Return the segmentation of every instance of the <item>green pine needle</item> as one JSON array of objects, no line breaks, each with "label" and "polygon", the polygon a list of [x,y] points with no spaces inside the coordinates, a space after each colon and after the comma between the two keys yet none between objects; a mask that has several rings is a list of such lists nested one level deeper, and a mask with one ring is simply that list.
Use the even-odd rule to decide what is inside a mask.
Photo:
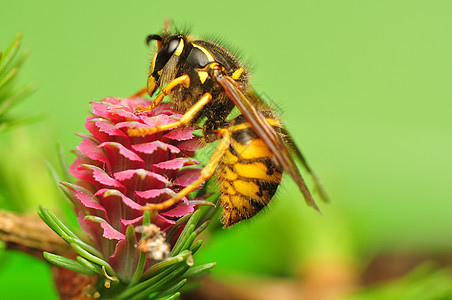
[{"label": "green pine needle", "polygon": [[200,210],[196,210],[188,221],[184,228],[171,253],[172,256],[179,254],[183,249],[182,247],[184,246],[187,240],[191,234],[194,230],[194,228],[199,221],[201,217],[202,213]]},{"label": "green pine needle", "polygon": [[87,260],[80,256],[77,256],[76,258],[78,262],[86,268],[91,270],[91,271],[100,275],[104,275],[103,274],[102,268],[95,264]]},{"label": "green pine needle", "polygon": [[45,223],[56,233],[60,236],[68,236],[77,239],[78,237],[65,225],[63,223],[59,218],[48,209],[41,205],[38,208],[38,214]]},{"label": "green pine needle", "polygon": [[145,271],[142,277],[146,279],[150,278],[156,274],[160,271],[172,265],[179,263],[188,259],[192,254],[190,251],[184,251],[178,255],[165,260],[158,263],[154,265]]},{"label": "green pine needle", "polygon": [[78,273],[87,275],[91,276],[95,274],[91,269],[86,267],[77,261],[75,261],[71,259],[50,253],[44,251],[43,255],[46,260],[55,265],[61,267],[74,271]]},{"label": "green pine needle", "polygon": [[116,273],[113,269],[109,264],[109,263],[104,260],[101,258],[90,253],[77,244],[75,243],[71,243],[70,246],[80,255],[84,258],[91,262],[96,264],[102,267],[104,267],[107,272],[109,276],[114,277],[112,276],[117,277]]},{"label": "green pine needle", "polygon": [[58,158],[62,172],[62,175],[63,181],[70,182],[72,181],[72,177],[69,172],[69,169],[65,153],[65,151],[61,143],[59,141],[57,144],[57,148]]},{"label": "green pine needle", "polygon": [[193,254],[197,252],[202,245],[203,241],[201,240],[199,240],[193,244],[189,249],[192,253]]},{"label": "green pine needle", "polygon": [[116,276],[116,274],[112,267],[105,261],[102,254],[98,250],[84,242],[72,231],[54,214],[48,209],[40,205],[38,209],[38,213],[42,220],[54,231],[60,236],[81,256],[87,260],[102,267],[104,267],[110,276]]},{"label": "green pine needle", "polygon": [[20,32],[13,40],[7,49],[3,52],[0,51],[0,132],[18,125],[32,121],[37,117],[16,117],[10,116],[11,109],[37,88],[33,85],[29,84],[21,87],[16,86],[17,77],[20,72],[22,66],[29,54],[28,50],[25,53],[19,54],[22,34]]},{"label": "green pine needle", "polygon": [[[127,289],[116,298],[117,300],[126,299],[131,299],[131,297],[142,293],[148,289],[154,287],[156,283],[161,281],[166,279],[165,278],[175,272],[185,268],[185,266],[180,266],[180,264],[176,264],[178,265],[173,265],[167,268],[161,272],[157,274],[151,278],[132,287]],[[153,291],[143,294],[143,298],[147,296]]]},{"label": "green pine needle", "polygon": [[4,53],[0,53],[0,74],[4,72],[7,68],[8,65],[12,60],[15,56],[17,52],[20,45],[20,40],[22,36],[22,32],[19,32],[13,40],[7,49]]},{"label": "green pine needle", "polygon": [[197,236],[198,235],[204,231],[208,226],[210,224],[210,220],[208,220],[206,221],[199,226],[194,232],[194,234],[195,232]]},{"label": "green pine needle", "polygon": [[[160,274],[145,282],[148,282],[147,288],[142,291],[135,294],[128,299],[135,300],[142,299],[153,293],[163,289],[167,289],[171,286],[173,286],[176,284],[175,281],[188,270],[189,266],[186,264],[178,264],[175,269],[170,272],[162,272],[163,275],[159,278]],[[158,278],[158,280],[154,279]]]},{"label": "green pine needle", "polygon": [[148,298],[151,299],[168,299],[173,296],[186,284],[187,280],[188,279],[182,279],[177,283],[173,285],[168,289],[161,292],[152,297]]},{"label": "green pine needle", "polygon": [[174,235],[178,228],[184,224],[190,219],[193,214],[194,213],[190,213],[177,220],[176,222],[168,231],[166,234],[167,238],[170,239],[171,239],[173,235]]},{"label": "green pine needle", "polygon": [[176,300],[180,298],[180,294],[179,292],[167,298],[161,299],[162,300]]},{"label": "green pine needle", "polygon": [[[193,243],[196,237],[197,237],[197,233],[193,231],[191,227],[188,232],[192,231],[181,248],[181,249],[186,250],[184,249],[189,249]],[[193,228],[194,230],[194,225],[191,225]]]},{"label": "green pine needle", "polygon": [[184,278],[191,279],[196,278],[194,277],[199,277],[206,274],[207,273],[213,268],[216,266],[216,263],[209,263],[204,265],[196,266],[191,268],[184,274]]},{"label": "green pine needle", "polygon": [[60,236],[69,244],[75,244],[79,246],[83,249],[92,254],[103,259],[105,259],[104,258],[101,252],[100,252],[92,246],[84,242],[78,238],[75,238],[67,236]]}]

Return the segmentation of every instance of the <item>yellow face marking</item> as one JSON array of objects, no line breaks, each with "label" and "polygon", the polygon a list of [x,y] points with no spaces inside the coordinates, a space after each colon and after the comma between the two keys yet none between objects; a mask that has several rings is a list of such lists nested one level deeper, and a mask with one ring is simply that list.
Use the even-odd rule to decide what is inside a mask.
[{"label": "yellow face marking", "polygon": [[206,80],[208,76],[208,73],[204,71],[198,71],[198,75],[202,84],[204,84],[204,83]]},{"label": "yellow face marking", "polygon": [[182,52],[184,48],[184,43],[183,39],[180,39],[179,45],[178,46],[175,52],[176,57],[177,56],[181,56],[180,55]]},{"label": "yellow face marking", "polygon": [[241,180],[237,180],[233,182],[233,185],[236,191],[241,194],[257,200],[260,198],[262,198],[257,195],[258,194],[260,190],[258,185],[257,184],[253,182],[249,182]]},{"label": "yellow face marking", "polygon": [[240,69],[235,70],[231,77],[235,80],[239,79],[242,74],[244,70],[243,68],[238,68]]},{"label": "yellow face marking", "polygon": [[264,163],[260,162],[255,162],[250,164],[244,164],[238,163],[234,165],[234,169],[236,173],[240,176],[245,178],[266,180],[267,181],[279,183],[281,180],[282,174],[274,170],[272,175],[267,175],[268,167]]},{"label": "yellow face marking", "polygon": [[152,75],[148,77],[147,87],[147,91],[149,95],[152,95],[155,91],[157,88],[156,81],[155,83],[155,79]]},{"label": "yellow face marking", "polygon": [[260,139],[255,139],[257,140],[252,140],[247,143],[243,145],[236,141],[232,139],[232,145],[235,151],[239,154],[242,159],[246,160],[271,157],[274,155],[267,146],[264,141]]},{"label": "yellow face marking", "polygon": [[209,61],[210,62],[214,62],[215,60],[211,54],[203,47],[195,44],[196,43],[192,43],[193,46],[201,50],[207,57]]},{"label": "yellow face marking", "polygon": [[234,155],[229,151],[226,151],[223,158],[222,162],[225,164],[234,164],[238,162],[238,157]]},{"label": "yellow face marking", "polygon": [[152,74],[154,72],[156,59],[157,55],[157,53],[155,54],[154,55],[151,63],[150,70],[149,74]]}]

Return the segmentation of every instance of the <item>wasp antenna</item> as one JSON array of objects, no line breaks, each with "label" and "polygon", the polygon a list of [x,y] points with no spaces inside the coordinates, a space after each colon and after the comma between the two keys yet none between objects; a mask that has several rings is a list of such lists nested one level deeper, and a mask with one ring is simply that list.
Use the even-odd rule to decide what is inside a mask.
[{"label": "wasp antenna", "polygon": [[161,36],[153,34],[154,35],[148,35],[146,39],[146,44],[149,45],[150,43],[150,41],[154,40],[161,41],[159,42],[163,41],[163,38]]},{"label": "wasp antenna", "polygon": [[168,34],[170,30],[171,24],[171,19],[167,18],[166,20],[165,18],[163,30],[163,34]]}]

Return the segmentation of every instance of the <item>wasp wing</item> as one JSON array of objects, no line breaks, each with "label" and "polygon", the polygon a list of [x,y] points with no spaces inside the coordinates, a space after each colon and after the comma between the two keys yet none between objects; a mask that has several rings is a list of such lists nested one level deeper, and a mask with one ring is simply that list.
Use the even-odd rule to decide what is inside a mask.
[{"label": "wasp wing", "polygon": [[253,129],[259,137],[263,139],[266,144],[274,154],[277,162],[282,169],[290,175],[298,186],[308,204],[310,205],[318,211],[319,210],[309,190],[285,144],[281,137],[256,108],[245,95],[233,78],[220,73],[214,77],[223,88],[229,97],[251,125]]},{"label": "wasp wing", "polygon": [[314,183],[314,188],[316,189],[323,201],[328,202],[329,202],[328,196],[327,195],[320,181],[311,168],[308,164],[302,153],[295,143],[294,141],[285,128],[281,128],[281,132],[282,132],[284,136],[285,142],[289,149],[294,155],[296,159],[303,167],[306,171],[311,177]]}]

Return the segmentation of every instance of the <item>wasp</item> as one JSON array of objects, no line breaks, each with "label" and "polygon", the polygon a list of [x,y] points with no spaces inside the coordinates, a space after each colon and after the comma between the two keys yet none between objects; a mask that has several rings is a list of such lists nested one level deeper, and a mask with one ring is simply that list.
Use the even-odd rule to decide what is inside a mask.
[{"label": "wasp", "polygon": [[[148,107],[139,108],[140,112],[150,111],[159,105],[167,95],[172,95],[172,101],[183,115],[179,120],[169,124],[148,128],[129,128],[129,136],[142,136],[173,128],[202,122],[202,131],[205,143],[220,141],[208,163],[203,167],[199,179],[183,189],[170,199],[160,203],[151,203],[144,207],[145,210],[161,210],[169,208],[213,176],[219,181],[220,197],[223,209],[223,219],[224,227],[228,227],[245,219],[251,218],[269,203],[281,182],[283,172],[289,174],[298,186],[308,205],[319,210],[295,162],[296,159],[312,178],[321,197],[326,200],[326,196],[313,172],[272,108],[263,102],[251,86],[247,69],[229,50],[213,41],[196,39],[189,35],[180,33],[171,34],[165,29],[162,34],[149,35],[146,40],[148,45],[152,41],[157,41],[157,50],[153,57],[150,67],[146,91],[152,97],[158,88],[161,92]],[[241,114],[231,120],[227,119],[236,106]]]}]

